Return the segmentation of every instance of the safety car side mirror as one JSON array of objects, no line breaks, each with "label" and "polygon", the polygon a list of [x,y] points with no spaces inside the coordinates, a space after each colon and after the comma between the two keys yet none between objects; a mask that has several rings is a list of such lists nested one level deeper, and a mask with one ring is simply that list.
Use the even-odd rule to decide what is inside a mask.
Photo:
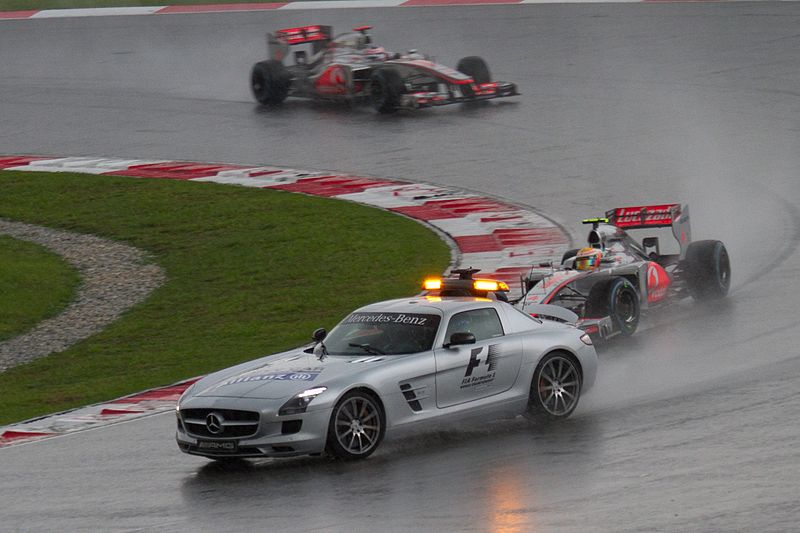
[{"label": "safety car side mirror", "polygon": [[476,339],[473,333],[469,332],[456,332],[451,335],[449,342],[444,344],[444,348],[450,348],[454,346],[476,343]]},{"label": "safety car side mirror", "polygon": [[325,328],[318,328],[313,332],[312,336],[312,340],[315,342],[319,343],[323,341],[326,337],[327,336],[327,332]]}]

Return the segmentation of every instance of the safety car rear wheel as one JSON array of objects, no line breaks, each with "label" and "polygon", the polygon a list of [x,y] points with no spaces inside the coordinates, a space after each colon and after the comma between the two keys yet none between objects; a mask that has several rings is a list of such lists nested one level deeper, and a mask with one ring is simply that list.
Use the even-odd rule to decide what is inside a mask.
[{"label": "safety car rear wheel", "polygon": [[344,395],[334,407],[329,425],[326,446],[326,451],[331,455],[338,458],[347,460],[362,459],[372,454],[378,446],[383,438],[386,424],[384,411],[379,401],[370,393],[356,389]]},{"label": "safety car rear wheel", "polygon": [[625,278],[616,276],[596,283],[590,290],[587,299],[584,316],[593,318],[610,317],[616,330],[623,336],[630,336],[636,331],[639,321],[641,308],[639,294],[631,283]]},{"label": "safety car rear wheel", "polygon": [[251,89],[256,100],[263,105],[277,105],[284,101],[289,92],[291,81],[291,76],[288,70],[280,61],[274,60],[269,60],[256,63],[253,67],[251,74]]},{"label": "safety car rear wheel", "polygon": [[578,363],[574,357],[568,353],[559,351],[548,354],[542,359],[534,372],[529,394],[528,404],[525,416],[530,419],[537,421],[553,421],[567,418],[575,409],[579,401],[582,385],[582,377]]},{"label": "safety car rear wheel", "polygon": [[382,68],[372,71],[370,78],[370,95],[373,107],[379,112],[385,114],[390,114],[396,112],[400,106],[402,95],[405,91],[405,85],[398,71],[391,68]]},{"label": "safety car rear wheel", "polygon": [[723,242],[716,240],[703,240],[690,243],[686,253],[684,269],[687,285],[694,299],[700,301],[706,301],[719,299],[725,297],[729,293],[731,269],[729,257]]},{"label": "safety car rear wheel", "polygon": [[490,72],[487,64],[484,59],[478,56],[467,56],[458,61],[456,70],[471,77],[477,84],[485,83],[489,83],[491,80]]}]

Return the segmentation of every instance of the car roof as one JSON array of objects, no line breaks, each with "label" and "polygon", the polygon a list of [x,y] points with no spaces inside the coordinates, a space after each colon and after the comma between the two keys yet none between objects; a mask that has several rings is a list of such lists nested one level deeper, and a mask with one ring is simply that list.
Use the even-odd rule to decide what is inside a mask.
[{"label": "car roof", "polygon": [[355,310],[354,312],[387,312],[440,314],[442,315],[455,313],[479,307],[495,307],[501,303],[487,298],[473,297],[469,296],[457,297],[414,296],[410,297],[373,303]]}]

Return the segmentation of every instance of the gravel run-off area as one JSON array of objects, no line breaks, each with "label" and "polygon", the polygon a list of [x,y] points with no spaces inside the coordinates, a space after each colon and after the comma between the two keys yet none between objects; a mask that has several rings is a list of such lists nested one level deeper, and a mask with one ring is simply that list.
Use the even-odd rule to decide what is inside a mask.
[{"label": "gravel run-off area", "polygon": [[100,331],[132,307],[146,299],[150,293],[166,281],[166,275],[149,254],[131,246],[92,235],[82,234],[0,219],[0,233],[14,238],[39,244],[58,254],[79,272],[81,282],[74,299],[63,312],[39,323],[32,329],[20,335],[0,343],[0,371],[64,350],[78,342]]}]

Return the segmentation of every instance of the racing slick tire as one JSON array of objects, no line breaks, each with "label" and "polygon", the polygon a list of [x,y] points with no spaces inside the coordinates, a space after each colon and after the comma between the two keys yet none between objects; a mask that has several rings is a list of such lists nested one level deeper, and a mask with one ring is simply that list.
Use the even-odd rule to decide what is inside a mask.
[{"label": "racing slick tire", "polygon": [[540,361],[534,372],[531,384],[527,408],[524,414],[526,418],[539,422],[549,422],[567,418],[574,410],[578,403],[582,387],[582,376],[580,366],[576,359],[568,352],[557,351],[548,354]]},{"label": "racing slick tire", "polygon": [[256,63],[253,67],[251,74],[251,90],[256,100],[263,105],[276,105],[282,103],[288,95],[291,82],[291,76],[288,70],[280,61],[274,60],[267,60]]},{"label": "racing slick tire", "polygon": [[405,85],[398,71],[391,68],[381,68],[373,71],[370,77],[370,95],[373,107],[379,112],[383,114],[391,114],[398,110],[401,103],[401,99],[402,95],[405,91]]},{"label": "racing slick tire", "polygon": [[580,249],[576,248],[577,249],[572,249],[568,250],[562,255],[561,262],[560,264],[563,265],[565,261],[569,260],[568,259],[576,257]]},{"label": "racing slick tire", "polygon": [[485,83],[489,83],[491,80],[490,72],[485,60],[478,56],[468,56],[461,59],[457,64],[456,70],[470,77],[478,84]]},{"label": "racing slick tire", "polygon": [[634,286],[625,278],[617,276],[597,282],[589,291],[584,317],[610,317],[617,332],[623,336],[630,336],[636,331],[639,322],[641,305],[639,295]]},{"label": "racing slick tire", "polygon": [[374,395],[366,391],[360,390],[354,390],[345,394],[337,403],[333,410],[329,425],[326,444],[326,452],[333,457],[345,460],[353,460],[366,458],[373,453],[382,440],[385,433],[386,424],[385,415],[382,405]]},{"label": "racing slick tire", "polygon": [[693,298],[698,301],[710,301],[720,299],[726,296],[729,291],[731,270],[729,257],[723,242],[716,240],[703,240],[690,243],[686,252],[684,268],[687,285]]}]

